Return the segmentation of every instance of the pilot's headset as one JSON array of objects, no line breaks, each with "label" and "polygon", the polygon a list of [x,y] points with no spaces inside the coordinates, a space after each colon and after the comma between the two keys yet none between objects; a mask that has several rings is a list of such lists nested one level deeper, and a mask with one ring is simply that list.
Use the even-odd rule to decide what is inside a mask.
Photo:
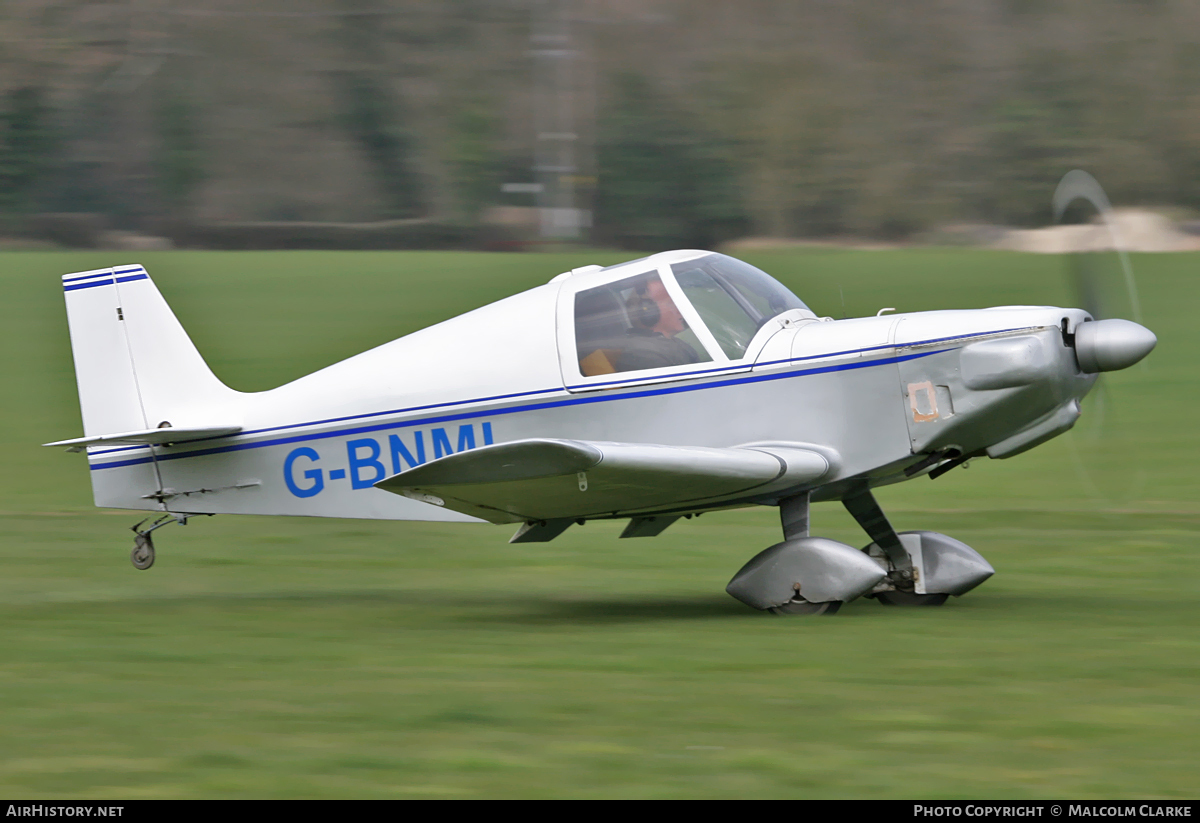
[{"label": "pilot's headset", "polygon": [[634,328],[651,329],[658,324],[661,318],[661,312],[656,301],[646,296],[648,286],[644,284],[636,288],[636,292],[627,305],[627,309],[630,321]]}]

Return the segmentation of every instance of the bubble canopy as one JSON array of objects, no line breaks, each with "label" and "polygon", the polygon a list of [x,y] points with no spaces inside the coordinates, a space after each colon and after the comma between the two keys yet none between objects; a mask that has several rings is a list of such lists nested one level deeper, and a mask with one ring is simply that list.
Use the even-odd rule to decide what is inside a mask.
[{"label": "bubble canopy", "polygon": [[675,253],[604,268],[605,283],[587,288],[582,282],[573,295],[574,354],[581,378],[590,378],[612,373],[676,370],[698,363],[743,360],[759,330],[773,318],[795,309],[812,314],[803,302],[768,274],[746,263],[718,253]]},{"label": "bubble canopy", "polygon": [[695,259],[672,264],[671,269],[677,282],[729,359],[740,359],[758,330],[769,320],[787,311],[795,309],[810,311],[804,303],[770,275],[744,262],[722,254],[713,253]]}]

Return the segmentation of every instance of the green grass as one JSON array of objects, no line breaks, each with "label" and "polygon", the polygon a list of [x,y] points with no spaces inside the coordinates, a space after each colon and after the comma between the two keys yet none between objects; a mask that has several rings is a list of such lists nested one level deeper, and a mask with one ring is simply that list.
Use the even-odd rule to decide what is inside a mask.
[{"label": "green grass", "polygon": [[[1010,461],[975,461],[968,470],[881,490],[880,499],[898,527],[943,530],[982,550],[999,573],[979,590],[940,609],[902,610],[856,601],[834,618],[778,619],[751,611],[722,593],[725,582],[748,557],[779,538],[772,510],[714,513],[676,526],[654,540],[616,540],[620,524],[588,524],[548,544],[506,545],[508,530],[495,527],[222,516],[160,531],[155,569],[137,572],[127,562],[134,513],[94,511],[83,460],[36,446],[80,431],[58,274],[132,259],[109,254],[0,254],[4,470],[0,477],[0,794],[38,797],[1195,797],[1200,747],[1200,588],[1196,350],[1196,255],[1136,256],[1146,320],[1161,340],[1146,366],[1111,376],[1108,423],[1102,433],[1075,432]],[[616,262],[622,255],[158,253],[139,255],[218,374],[238,389],[263,389],[588,262]],[[847,313],[1069,301],[1059,261],[1048,257],[966,251],[813,252],[752,255],[821,313]],[[814,511],[815,532],[860,546],[866,540],[841,508],[823,504]]]}]

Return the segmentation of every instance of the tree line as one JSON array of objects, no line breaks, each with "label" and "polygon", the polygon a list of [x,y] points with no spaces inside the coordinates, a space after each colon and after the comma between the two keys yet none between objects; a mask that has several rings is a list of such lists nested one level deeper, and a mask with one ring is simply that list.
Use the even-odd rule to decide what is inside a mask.
[{"label": "tree line", "polygon": [[120,227],[143,228],[157,219],[359,221],[421,217],[462,226],[477,225],[497,206],[529,206],[529,194],[504,194],[503,183],[530,181],[538,90],[531,80],[530,31],[536,14],[563,14],[569,22],[572,78],[563,99],[576,110],[579,204],[594,211],[593,241],[633,247],[710,246],[737,235],[906,237],[942,224],[968,222],[1034,225],[1048,221],[1050,192],[1065,170],[1082,166],[1100,179],[1116,203],[1200,209],[1200,3],[1166,0],[992,0],[832,3],[815,0],[645,0],[457,0],[439,3],[372,0],[314,0],[302,9],[280,0],[255,4],[251,13],[220,3],[87,4],[39,0],[0,9],[0,28],[11,45],[0,60],[0,233],[37,212],[94,212]]}]

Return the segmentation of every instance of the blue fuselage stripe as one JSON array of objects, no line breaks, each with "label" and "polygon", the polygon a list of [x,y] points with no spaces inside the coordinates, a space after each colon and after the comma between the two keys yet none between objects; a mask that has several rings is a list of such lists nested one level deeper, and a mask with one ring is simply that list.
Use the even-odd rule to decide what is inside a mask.
[{"label": "blue fuselage stripe", "polygon": [[248,443],[234,444],[180,454],[162,454],[89,466],[93,470],[97,470],[144,464],[156,459],[161,461],[187,458],[337,438],[374,432],[549,409],[691,392],[748,384],[887,365],[923,358],[949,349],[904,355],[865,362],[855,362],[773,374],[763,374],[682,386],[673,386],[614,394],[578,396],[557,400],[498,409],[477,410],[403,421],[396,421],[319,433],[303,434]]},{"label": "blue fuselage stripe", "polygon": [[[406,414],[453,406],[462,406],[564,391],[561,387],[499,395],[352,415],[250,430],[239,433],[240,438],[271,432],[316,426],[375,417]],[[817,359],[823,359],[895,348],[892,343],[878,346],[749,364],[739,364],[733,367],[669,375],[670,379],[682,380],[717,372],[739,371]],[[928,345],[981,336],[977,333],[900,344],[905,347]],[[90,452],[91,456],[96,456],[146,448],[146,446],[125,446]],[[571,386],[567,390],[596,389],[603,384],[589,384],[585,386]],[[987,335],[1007,333],[1025,330],[1030,327],[1016,329],[1006,329],[986,333]],[[614,382],[614,384],[646,381],[646,377]]]},{"label": "blue fuselage stripe", "polygon": [[[316,426],[388,415],[405,414],[452,406],[458,406],[552,393],[561,393],[563,388],[552,388],[477,398],[391,410],[339,417],[240,432],[239,436],[249,436],[276,431]],[[93,456],[145,448],[143,445],[135,445],[89,452]],[[208,439],[220,439],[226,436],[216,436]]]},{"label": "blue fuselage stripe", "polygon": [[[980,333],[974,333],[899,344],[891,343],[869,347],[752,363],[739,363],[732,365],[680,373],[670,376],[677,379],[751,368],[762,368],[775,365],[859,354],[897,348],[897,346],[910,347],[935,344],[972,337],[979,337]],[[568,389],[574,391],[639,382],[646,380],[646,377],[621,380],[596,382],[569,386]],[[983,333],[987,335],[995,335],[1026,330],[1031,327],[1005,329]]]}]

